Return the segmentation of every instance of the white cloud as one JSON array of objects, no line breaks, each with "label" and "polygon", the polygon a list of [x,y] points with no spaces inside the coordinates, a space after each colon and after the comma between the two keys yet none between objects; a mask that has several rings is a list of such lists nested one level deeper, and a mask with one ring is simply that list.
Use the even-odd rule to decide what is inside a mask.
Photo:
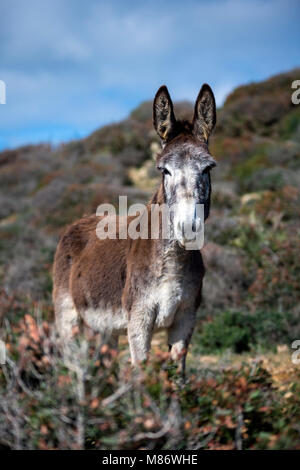
[{"label": "white cloud", "polygon": [[5,80],[7,85],[7,104],[0,109],[0,127],[8,132],[30,126],[37,131],[41,125],[45,128],[56,122],[59,126],[77,131],[93,129],[99,125],[125,116],[135,104],[144,99],[150,99],[161,84],[166,82],[174,99],[195,99],[202,83],[207,82],[213,87],[218,105],[222,104],[226,95],[237,85],[255,79],[260,79],[287,68],[297,65],[299,36],[297,17],[300,7],[296,0],[261,0],[188,0],[183,3],[178,0],[143,2],[135,0],[96,1],[64,0],[1,0],[0,12],[2,22],[0,35],[1,59],[0,79]]}]

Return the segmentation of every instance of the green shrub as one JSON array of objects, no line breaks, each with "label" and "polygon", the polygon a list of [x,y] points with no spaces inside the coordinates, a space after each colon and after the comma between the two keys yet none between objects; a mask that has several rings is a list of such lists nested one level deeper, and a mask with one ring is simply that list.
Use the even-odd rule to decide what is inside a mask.
[{"label": "green shrub", "polygon": [[263,349],[274,348],[275,345],[285,343],[290,344],[294,338],[291,333],[294,317],[290,314],[273,311],[261,311],[252,312],[226,311],[216,316],[212,322],[205,323],[198,334],[197,339],[197,347],[201,352],[210,353],[220,352],[229,349],[236,353],[240,353],[248,351],[252,348],[258,346]]},{"label": "green shrub", "polygon": [[295,108],[295,109],[285,116],[282,120],[279,131],[281,136],[285,139],[294,139],[298,141],[300,141],[300,111],[298,107]]}]

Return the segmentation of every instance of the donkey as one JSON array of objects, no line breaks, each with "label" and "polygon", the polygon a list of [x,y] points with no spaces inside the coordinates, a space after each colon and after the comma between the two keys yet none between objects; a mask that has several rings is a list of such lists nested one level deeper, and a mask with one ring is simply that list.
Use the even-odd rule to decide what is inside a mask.
[{"label": "donkey", "polygon": [[198,203],[204,206],[204,221],[209,216],[211,190],[210,171],[216,164],[208,149],[208,140],[216,122],[216,107],[213,92],[208,85],[204,83],[196,100],[192,122],[176,120],[173,104],[166,86],[159,87],[153,103],[153,123],[162,144],[162,150],[156,161],[157,168],[162,174],[161,183],[145,209],[150,213],[152,204],[177,207],[173,220],[175,237],[170,240],[160,236],[156,239],[122,239],[117,235],[116,239],[99,239],[95,233],[100,218],[96,215],[83,218],[69,227],[59,241],[54,262],[54,285],[53,296],[57,326],[65,343],[71,340],[73,328],[79,321],[94,331],[109,336],[111,345],[116,348],[119,335],[127,332],[132,364],[145,360],[150,347],[153,332],[166,328],[171,359],[178,362],[178,368],[184,378],[186,354],[195,325],[196,313],[201,299],[202,283],[205,271],[200,250],[186,250],[188,240],[185,234],[185,226],[196,226],[200,221],[195,208]]}]

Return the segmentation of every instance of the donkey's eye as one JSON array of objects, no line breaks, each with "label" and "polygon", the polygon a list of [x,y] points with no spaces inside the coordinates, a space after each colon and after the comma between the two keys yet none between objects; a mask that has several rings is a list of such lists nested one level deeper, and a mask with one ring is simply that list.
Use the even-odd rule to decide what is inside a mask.
[{"label": "donkey's eye", "polygon": [[159,170],[161,171],[163,175],[171,175],[170,171],[166,168],[164,167],[158,167],[158,171]]}]

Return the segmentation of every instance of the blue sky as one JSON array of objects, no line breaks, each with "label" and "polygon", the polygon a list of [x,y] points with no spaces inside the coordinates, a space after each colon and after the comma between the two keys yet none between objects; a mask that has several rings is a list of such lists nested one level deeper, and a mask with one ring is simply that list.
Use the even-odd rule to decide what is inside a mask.
[{"label": "blue sky", "polygon": [[222,104],[227,94],[238,85],[266,78],[299,65],[300,30],[299,26],[300,0],[164,0],[109,0],[0,0],[0,79],[5,81],[7,89],[6,104],[0,106],[0,149],[44,141],[56,143],[84,136],[101,125],[123,119],[141,100],[152,99],[159,85],[166,83],[173,98],[194,100],[202,83],[207,81],[214,90],[218,105]]}]

